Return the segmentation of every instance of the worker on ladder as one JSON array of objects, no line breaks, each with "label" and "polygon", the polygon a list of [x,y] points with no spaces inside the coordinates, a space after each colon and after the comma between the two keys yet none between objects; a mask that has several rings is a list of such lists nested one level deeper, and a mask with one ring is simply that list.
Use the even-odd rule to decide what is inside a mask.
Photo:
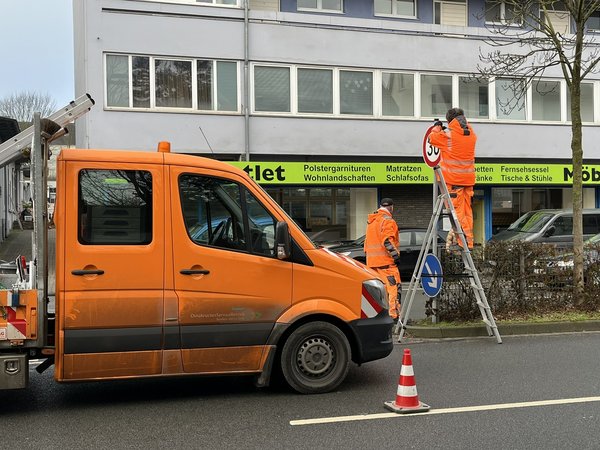
[{"label": "worker on ladder", "polygon": [[[429,143],[440,149],[441,153],[440,167],[459,221],[464,233],[469,250],[473,248],[473,217],[472,206],[473,188],[476,179],[475,166],[475,146],[477,137],[464,115],[464,111],[459,108],[450,108],[445,116],[449,125],[447,129],[438,121],[429,135]],[[447,249],[457,237],[452,229],[447,238]],[[459,238],[458,243],[462,246]]]},{"label": "worker on ladder", "polygon": [[396,323],[398,319],[398,314],[400,310],[400,302],[402,289],[398,265],[400,256],[399,249],[399,233],[398,226],[392,216],[394,206],[392,198],[383,198],[377,211],[368,215],[366,235],[364,246],[366,257],[366,265],[375,271],[384,282],[388,294],[389,314]]}]

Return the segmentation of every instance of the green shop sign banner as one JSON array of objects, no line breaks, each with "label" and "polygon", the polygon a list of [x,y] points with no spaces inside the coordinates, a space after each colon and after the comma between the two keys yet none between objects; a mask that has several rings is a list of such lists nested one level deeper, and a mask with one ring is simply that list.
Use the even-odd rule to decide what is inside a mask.
[{"label": "green shop sign banner", "polygon": [[[433,184],[433,170],[424,163],[371,163],[349,162],[340,163],[318,162],[307,163],[297,162],[232,162],[231,164],[244,170],[259,184],[319,185],[412,184]],[[498,164],[476,164],[477,185],[571,185],[573,176],[572,165],[550,164]],[[583,169],[583,180],[585,185],[600,184],[600,165],[585,165]]]}]

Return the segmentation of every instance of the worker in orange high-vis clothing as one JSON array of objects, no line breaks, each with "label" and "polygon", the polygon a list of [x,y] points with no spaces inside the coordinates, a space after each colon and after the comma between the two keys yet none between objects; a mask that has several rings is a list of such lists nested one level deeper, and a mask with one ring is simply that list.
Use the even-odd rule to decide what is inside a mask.
[{"label": "worker in orange high-vis clothing", "polygon": [[[475,166],[475,148],[477,137],[464,115],[464,111],[459,108],[451,108],[446,115],[448,126],[447,130],[442,126],[441,122],[437,122],[429,136],[429,143],[441,150],[441,159],[440,164],[445,182],[448,188],[457,216],[466,238],[468,247],[473,249],[473,219],[472,206],[473,188],[476,179]],[[449,235],[448,243],[457,238],[452,231]],[[458,243],[462,246],[459,238]]]},{"label": "worker in orange high-vis clothing", "polygon": [[393,200],[389,198],[383,198],[377,211],[368,215],[366,235],[364,246],[367,266],[374,270],[385,283],[388,295],[389,309],[389,314],[396,322],[400,310],[401,288],[401,280],[397,265],[400,257],[399,250],[399,233],[398,226],[392,216],[393,208]]}]

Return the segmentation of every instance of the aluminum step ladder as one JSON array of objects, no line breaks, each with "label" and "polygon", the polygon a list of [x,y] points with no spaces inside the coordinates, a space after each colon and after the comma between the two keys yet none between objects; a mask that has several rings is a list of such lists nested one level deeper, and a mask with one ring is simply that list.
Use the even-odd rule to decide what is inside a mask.
[{"label": "aluminum step ladder", "polygon": [[407,301],[403,301],[397,324],[394,328],[394,333],[398,335],[398,343],[402,340],[414,298],[421,281],[426,257],[437,241],[437,225],[442,215],[448,215],[455,236],[461,245],[459,250],[461,255],[466,277],[468,278],[489,336],[495,336],[498,343],[503,343],[489,305],[470,251],[468,247],[466,238],[457,216],[440,167],[434,166],[434,178],[437,184],[438,195],[434,205],[433,212],[419,256],[409,285]]},{"label": "aluminum step ladder", "polygon": [[[17,135],[0,144],[0,168],[14,161],[23,157],[23,149],[31,146],[35,135],[34,126],[32,125]],[[68,124],[88,112],[94,104],[94,101],[89,94],[85,94],[70,102],[70,103],[64,107],[58,110],[46,118],[64,128]]]}]

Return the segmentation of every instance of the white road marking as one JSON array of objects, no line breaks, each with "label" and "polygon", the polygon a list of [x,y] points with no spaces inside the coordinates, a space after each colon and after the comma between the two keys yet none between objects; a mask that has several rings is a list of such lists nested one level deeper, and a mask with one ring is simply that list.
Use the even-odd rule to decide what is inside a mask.
[{"label": "white road marking", "polygon": [[485,405],[451,408],[437,409],[433,409],[427,412],[410,414],[384,413],[322,418],[294,420],[290,421],[290,425],[296,426],[301,425],[309,425],[342,422],[371,420],[391,418],[423,416],[428,415],[446,414],[470,412],[521,408],[582,403],[600,402],[600,395],[593,397],[586,397],[536,401]]}]

